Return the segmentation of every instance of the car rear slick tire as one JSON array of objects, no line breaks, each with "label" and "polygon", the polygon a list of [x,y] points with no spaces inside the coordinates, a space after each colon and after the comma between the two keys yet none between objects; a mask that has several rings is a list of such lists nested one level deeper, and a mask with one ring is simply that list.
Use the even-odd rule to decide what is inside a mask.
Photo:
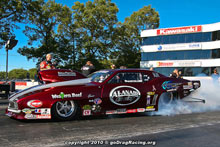
[{"label": "car rear slick tire", "polygon": [[174,93],[170,92],[164,92],[166,93],[162,93],[159,99],[158,105],[159,109],[157,110],[161,111],[159,110],[164,109],[172,103],[173,103],[174,99]]},{"label": "car rear slick tire", "polygon": [[77,103],[72,100],[68,101],[59,101],[55,103],[52,107],[52,118],[56,120],[72,120],[76,118],[78,106]]}]

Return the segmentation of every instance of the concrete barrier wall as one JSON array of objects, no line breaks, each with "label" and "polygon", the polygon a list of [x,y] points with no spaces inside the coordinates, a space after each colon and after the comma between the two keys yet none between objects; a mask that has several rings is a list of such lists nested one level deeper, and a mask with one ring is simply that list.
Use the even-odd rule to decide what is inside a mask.
[{"label": "concrete barrier wall", "polygon": [[22,90],[33,86],[38,85],[38,82],[16,82],[15,85],[15,89],[18,90]]}]

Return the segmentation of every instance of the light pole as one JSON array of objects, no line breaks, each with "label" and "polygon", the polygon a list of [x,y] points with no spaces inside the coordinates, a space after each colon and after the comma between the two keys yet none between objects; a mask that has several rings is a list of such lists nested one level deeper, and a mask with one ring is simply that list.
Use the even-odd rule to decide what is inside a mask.
[{"label": "light pole", "polygon": [[12,38],[11,36],[11,40],[10,38],[5,45],[6,53],[6,83],[8,80],[8,50],[12,50],[17,44],[18,40],[15,40],[15,36],[13,36]]}]

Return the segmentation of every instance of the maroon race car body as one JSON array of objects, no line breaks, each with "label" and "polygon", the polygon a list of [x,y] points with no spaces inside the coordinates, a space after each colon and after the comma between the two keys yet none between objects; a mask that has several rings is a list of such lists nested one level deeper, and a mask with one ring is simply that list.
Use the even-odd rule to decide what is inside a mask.
[{"label": "maroon race car body", "polygon": [[[164,76],[156,72],[142,69],[117,69],[115,70],[103,70],[94,73],[88,78],[45,84],[29,88],[10,96],[9,101],[9,105],[6,111],[6,115],[18,119],[50,119],[52,118],[64,120],[69,120],[73,119],[78,115],[88,116],[91,115],[102,115],[131,113],[151,111],[157,111],[159,108],[158,103],[168,104],[175,99],[181,99],[189,95],[194,90],[200,87],[200,81],[191,81],[183,79],[172,78]],[[161,95],[166,94],[165,98]]]}]

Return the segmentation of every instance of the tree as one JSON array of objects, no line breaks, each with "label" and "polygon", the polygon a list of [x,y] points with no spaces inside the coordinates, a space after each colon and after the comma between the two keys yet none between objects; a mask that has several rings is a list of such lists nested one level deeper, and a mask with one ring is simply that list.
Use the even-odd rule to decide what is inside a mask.
[{"label": "tree", "polygon": [[[27,57],[27,59],[37,59],[38,63],[42,61],[47,53],[54,53],[55,56],[53,58],[58,62],[62,62],[62,58],[60,58],[59,53],[64,52],[64,50],[59,50],[58,46],[59,48],[58,42],[56,37],[57,35],[55,30],[59,23],[59,19],[64,16],[63,11],[64,10],[61,4],[56,3],[50,0],[46,3],[42,3],[40,8],[39,6],[37,13],[29,15],[29,20],[32,25],[28,26],[26,26],[24,31],[25,35],[29,38],[28,44],[30,47],[26,46],[19,48],[18,52],[23,55]],[[39,46],[32,47],[34,46],[32,46],[34,42]]]},{"label": "tree", "polygon": [[63,12],[65,15],[65,17],[61,17],[60,20],[61,23],[59,24],[57,32],[58,32],[57,37],[59,41],[58,43],[59,45],[59,55],[63,60],[63,68],[78,69],[80,68],[79,64],[77,64],[77,61],[79,61],[79,52],[80,52],[76,47],[76,42],[79,35],[76,31],[75,29],[76,29],[74,22],[73,14],[71,10],[67,7],[64,6],[63,8]]},{"label": "tree", "polygon": [[10,80],[15,79],[25,79],[27,75],[27,70],[21,69],[14,69],[10,71],[9,74],[9,79],[12,79]]},{"label": "tree", "polygon": [[112,62],[118,66],[118,67],[122,65],[129,67],[139,67],[140,61],[140,48],[141,42],[140,31],[144,29],[151,29],[159,27],[159,14],[150,6],[146,6],[125,19],[125,22],[118,22],[117,17],[117,12],[119,11],[116,5],[109,0],[100,0],[88,1],[86,4],[76,1],[72,7],[72,11],[68,7],[58,4],[51,0],[46,1],[48,2],[41,2],[35,10],[34,12],[28,15],[28,19],[32,25],[26,26],[24,33],[29,39],[28,45],[21,48],[17,51],[29,59],[37,59],[38,63],[44,59],[46,53],[54,53],[54,59],[59,63],[61,68],[68,68],[79,69],[88,60],[92,61],[96,68],[96,69],[107,68]]},{"label": "tree", "polygon": [[116,60],[116,64],[117,66],[122,65],[124,65],[128,67],[139,67],[141,55],[141,51],[140,48],[142,39],[140,35],[141,30],[158,28],[159,24],[159,15],[150,5],[144,7],[138,11],[133,13],[131,16],[126,18],[124,23],[119,22],[118,27],[118,33],[117,40],[118,40],[115,52],[112,54],[111,58],[115,59]]},{"label": "tree", "polygon": [[116,5],[109,0],[94,0],[94,2],[89,1],[84,5],[85,4],[76,1],[74,6],[72,6],[74,17],[75,32],[79,35],[77,38],[77,43],[76,47],[77,47],[79,53],[79,57],[82,61],[89,60],[93,61],[95,63],[96,67],[99,66],[98,68],[102,68],[99,62],[108,58],[115,44],[114,44],[116,36],[115,32],[116,30],[117,19],[117,15],[118,9]]},{"label": "tree", "polygon": [[28,70],[28,72],[30,75],[30,79],[35,79],[35,75],[37,74],[37,68],[32,68]]},{"label": "tree", "polygon": [[6,75],[6,72],[2,71],[0,71],[0,78],[1,80],[5,79]]},{"label": "tree", "polygon": [[40,2],[44,1],[42,0],[35,1],[31,0],[1,0],[0,3],[0,48],[2,48],[2,44],[3,46],[10,37],[15,35],[13,33],[14,30],[19,28],[16,23],[22,23],[26,22],[26,19],[29,14],[34,14],[34,13]]}]

